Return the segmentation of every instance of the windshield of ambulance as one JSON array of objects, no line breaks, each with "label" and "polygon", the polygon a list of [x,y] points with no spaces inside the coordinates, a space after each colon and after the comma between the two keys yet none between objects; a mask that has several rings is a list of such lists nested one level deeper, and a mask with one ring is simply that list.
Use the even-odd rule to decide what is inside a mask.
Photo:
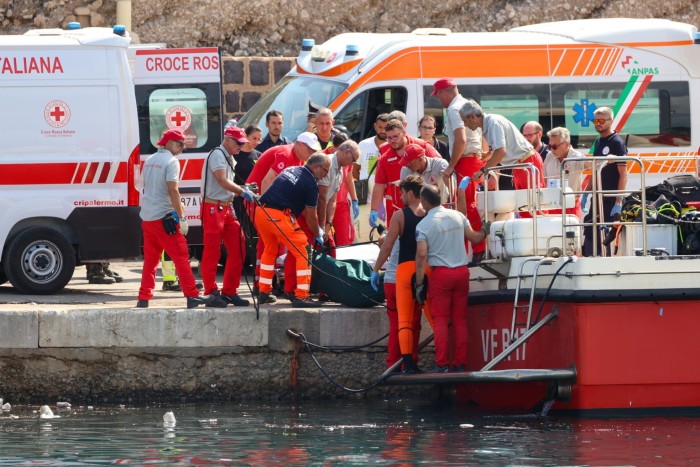
[{"label": "windshield of ambulance", "polygon": [[268,134],[265,125],[265,119],[267,112],[274,109],[282,112],[284,119],[284,126],[282,135],[293,141],[306,128],[310,102],[317,107],[327,107],[348,85],[324,79],[288,76],[283,79],[256,103],[238,122],[238,126],[242,128],[251,124],[257,124],[263,131],[263,135]]}]

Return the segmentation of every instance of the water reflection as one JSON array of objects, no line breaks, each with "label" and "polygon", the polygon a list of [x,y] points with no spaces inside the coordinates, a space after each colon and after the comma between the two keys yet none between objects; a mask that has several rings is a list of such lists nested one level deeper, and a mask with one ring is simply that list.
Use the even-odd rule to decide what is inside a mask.
[{"label": "water reflection", "polygon": [[[700,461],[700,450],[696,445],[700,424],[697,418],[671,418],[592,420],[555,417],[488,415],[453,407],[437,406],[425,401],[343,401],[303,403],[297,406],[255,404],[195,405],[132,407],[76,407],[49,421],[40,419],[36,407],[13,407],[12,416],[0,415],[0,465],[118,464],[205,465],[416,465],[420,464],[467,465],[481,464],[490,465],[637,465],[690,463]],[[169,423],[162,417],[170,410],[176,423]]]}]

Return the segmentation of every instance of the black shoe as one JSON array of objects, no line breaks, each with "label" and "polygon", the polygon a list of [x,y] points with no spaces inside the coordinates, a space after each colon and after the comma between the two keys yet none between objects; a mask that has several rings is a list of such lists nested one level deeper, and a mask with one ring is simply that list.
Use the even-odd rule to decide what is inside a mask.
[{"label": "black shoe", "polygon": [[228,302],[223,298],[221,294],[217,294],[211,293],[206,299],[206,307],[211,308],[225,308],[228,306]]},{"label": "black shoe", "polygon": [[450,370],[451,373],[457,373],[466,372],[466,370],[465,365],[459,365],[455,367],[452,367]]},{"label": "black shoe", "polygon": [[435,365],[432,369],[427,371],[426,373],[434,374],[439,373],[448,373],[449,371],[449,365],[439,366],[441,365]]},{"label": "black shoe", "polygon": [[403,365],[403,369],[400,374],[410,375],[423,373],[423,371],[419,369],[413,360],[412,354],[402,354]]},{"label": "black shoe", "polygon": [[321,302],[313,300],[309,298],[300,299],[295,296],[291,300],[292,307],[297,308],[318,308],[322,306]]},{"label": "black shoe", "polygon": [[420,369],[414,364],[409,367],[404,368],[401,372],[401,374],[408,375],[416,374],[420,374],[424,373],[424,371]]},{"label": "black shoe", "polygon": [[223,300],[229,304],[231,304],[238,307],[243,306],[249,306],[249,301],[245,299],[243,299],[237,294],[231,295],[227,295],[222,293],[220,296]]},{"label": "black shoe", "polygon": [[149,306],[149,301],[147,300],[142,299],[137,301],[136,308],[148,308]]},{"label": "black shoe", "polygon": [[273,304],[277,302],[277,298],[275,296],[268,293],[260,292],[258,302],[260,305],[265,304]]},{"label": "black shoe", "polygon": [[205,305],[207,300],[207,299],[212,296],[206,297],[200,295],[196,297],[187,297],[187,308],[190,309],[198,307],[200,305]]},{"label": "black shoe", "polygon": [[200,295],[196,297],[187,297],[187,308],[190,309],[195,308],[200,305],[204,305],[207,307],[221,308],[225,308],[227,304],[220,296],[213,294],[208,296],[204,296]]},{"label": "black shoe", "polygon": [[169,292],[181,292],[182,290],[180,285],[178,281],[164,281],[162,287],[162,291]]},{"label": "black shoe", "polygon": [[119,274],[113,271],[109,268],[109,267],[105,266],[101,269],[105,275],[114,279],[116,283],[120,283],[124,280],[122,276]]},{"label": "black shoe", "polygon": [[114,278],[105,276],[106,275],[98,275],[94,276],[91,276],[87,281],[91,284],[110,285],[115,283],[116,282]]}]

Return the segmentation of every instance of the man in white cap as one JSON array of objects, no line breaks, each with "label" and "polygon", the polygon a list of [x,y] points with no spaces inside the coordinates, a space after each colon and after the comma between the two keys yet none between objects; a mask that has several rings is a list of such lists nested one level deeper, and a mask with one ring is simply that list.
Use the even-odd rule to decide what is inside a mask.
[{"label": "man in white cap", "polygon": [[[246,306],[250,303],[238,295],[237,290],[240,284],[245,253],[244,238],[239,221],[233,209],[234,194],[240,196],[252,203],[254,195],[247,187],[234,184],[236,160],[232,157],[240,153],[242,146],[248,142],[244,130],[234,125],[224,130],[224,138],[221,145],[210,152],[203,165],[201,190],[202,196],[201,215],[204,247],[200,268],[200,272],[204,285],[204,293],[220,295],[223,300],[235,306]],[[222,239],[227,252],[227,258],[222,289],[219,291],[216,281],[217,266],[220,258]]]},{"label": "man in white cap", "polygon": [[[256,182],[260,188],[260,192],[263,193],[281,171],[287,167],[303,165],[314,152],[322,151],[317,136],[312,133],[304,132],[299,135],[294,143],[286,145],[276,146],[264,152],[257,161],[254,168],[246,182],[251,183]],[[259,175],[264,171],[262,177]]]},{"label": "man in white cap", "polygon": [[167,130],[156,144],[161,148],[146,160],[143,167],[142,178],[144,182],[141,192],[141,208],[140,215],[142,222],[144,249],[144,259],[137,308],[148,308],[155,284],[155,274],[163,249],[167,252],[174,262],[183,293],[187,298],[187,308],[194,308],[202,304],[215,307],[224,307],[228,304],[215,295],[204,297],[199,295],[189,261],[189,251],[184,235],[188,231],[184,205],[182,204],[178,186],[180,169],[179,163],[175,156],[181,154],[185,146],[185,137],[179,130]]}]

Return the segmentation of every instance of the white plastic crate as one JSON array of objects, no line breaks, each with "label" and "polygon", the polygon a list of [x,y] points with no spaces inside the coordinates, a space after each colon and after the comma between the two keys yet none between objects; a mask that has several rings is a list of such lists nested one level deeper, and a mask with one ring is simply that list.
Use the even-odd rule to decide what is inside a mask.
[{"label": "white plastic crate", "polygon": [[[677,226],[669,224],[649,224],[646,226],[647,238],[647,250],[656,249],[663,249],[670,255],[677,255]],[[620,237],[620,243],[619,254],[625,256],[634,256],[636,250],[641,252],[643,248],[642,225],[625,225]]]},{"label": "white plastic crate", "polygon": [[[494,222],[491,226],[489,240],[490,253],[495,257],[501,257],[506,256],[511,257],[545,255],[548,249],[554,247],[562,248],[562,216],[537,217],[537,246],[533,240],[533,219],[529,218]],[[578,227],[567,227],[567,231],[576,232],[573,241],[576,251],[581,251],[582,228]],[[577,217],[572,215],[567,215],[567,224],[580,223]]]}]

